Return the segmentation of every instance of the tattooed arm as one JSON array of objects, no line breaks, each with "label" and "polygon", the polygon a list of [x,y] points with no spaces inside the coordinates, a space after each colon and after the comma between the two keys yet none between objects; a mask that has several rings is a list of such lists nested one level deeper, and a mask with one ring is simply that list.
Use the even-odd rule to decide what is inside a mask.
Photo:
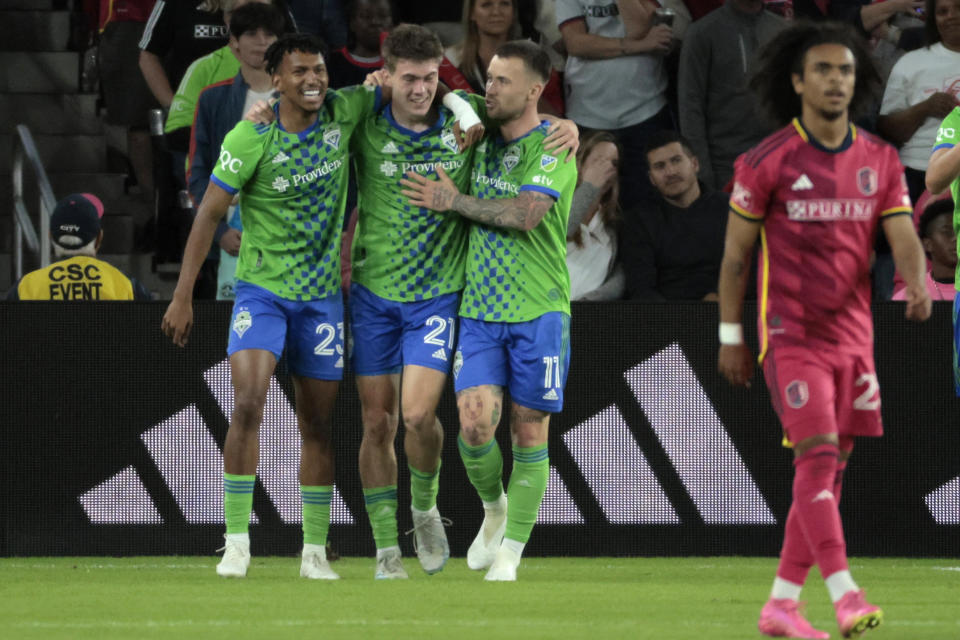
[{"label": "tattooed arm", "polygon": [[467,218],[485,224],[528,231],[536,227],[555,201],[550,195],[532,191],[523,191],[515,198],[495,199],[480,199],[467,195],[459,194],[454,197],[451,208]]},{"label": "tattooed arm", "polygon": [[528,231],[536,227],[556,200],[544,193],[532,191],[522,191],[517,197],[498,199],[480,199],[460,193],[455,185],[439,166],[437,170],[438,179],[434,181],[413,172],[407,172],[407,178],[400,182],[406,188],[402,192],[414,206],[422,207],[437,211],[454,210],[469,219],[490,225]]}]

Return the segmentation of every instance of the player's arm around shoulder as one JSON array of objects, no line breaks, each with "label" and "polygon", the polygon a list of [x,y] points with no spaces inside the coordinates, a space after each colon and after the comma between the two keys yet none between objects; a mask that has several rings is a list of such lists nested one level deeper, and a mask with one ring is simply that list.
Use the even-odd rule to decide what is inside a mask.
[{"label": "player's arm around shoulder", "polygon": [[478,106],[484,102],[461,90],[448,91],[443,95],[442,103],[451,112],[454,122],[453,131],[461,152],[474,144],[482,138],[491,123],[483,121],[486,114],[485,107],[481,111]]},{"label": "player's arm around shoulder", "polygon": [[389,100],[388,96],[389,90],[383,86],[377,86],[364,84],[350,86],[337,89],[328,89],[325,99],[325,103],[330,105],[334,117],[337,121],[350,123],[356,125],[377,113]]}]

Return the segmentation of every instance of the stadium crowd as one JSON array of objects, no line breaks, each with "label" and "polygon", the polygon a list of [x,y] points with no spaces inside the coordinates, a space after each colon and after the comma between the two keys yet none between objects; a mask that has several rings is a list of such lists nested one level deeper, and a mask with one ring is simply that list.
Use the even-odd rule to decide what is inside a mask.
[{"label": "stadium crowd", "polygon": [[[550,57],[553,68],[539,105],[540,113],[566,117],[578,124],[584,148],[577,158],[580,171],[568,232],[568,259],[575,300],[688,300],[714,297],[734,160],[775,130],[748,86],[762,48],[795,18],[849,22],[867,40],[885,84],[872,109],[856,123],[898,147],[914,205],[934,201],[924,190],[925,171],[940,121],[957,105],[960,88],[960,3],[956,0],[662,0],[470,0],[431,4],[398,0],[89,0],[82,4],[98,28],[101,85],[106,121],[128,129],[126,157],[141,194],[157,205],[156,227],[145,233],[177,246],[159,249],[175,256],[181,252],[192,217],[175,214],[177,198],[154,198],[154,190],[189,191],[194,207],[199,204],[222,138],[255,101],[273,94],[258,57],[281,33],[298,30],[319,35],[325,42],[331,89],[357,84],[384,64],[379,45],[393,25],[403,22],[424,24],[439,36],[445,48],[439,77],[448,88],[483,94],[486,68],[497,45],[521,37],[537,43]],[[197,297],[230,299],[242,232],[237,214],[222,222],[197,283]],[[894,271],[888,243],[879,233],[874,268],[874,299],[889,299],[902,292],[903,280]],[[683,150],[682,159],[651,170],[651,141],[673,139]],[[150,108],[164,109],[164,137],[151,139],[147,129]],[[352,179],[348,198],[346,243],[355,224],[356,184]],[[274,11],[242,12],[247,4],[272,4]],[[680,203],[670,192],[685,187]],[[240,22],[230,25],[237,10],[242,10]],[[922,209],[917,208],[913,219],[919,225]],[[170,165],[157,172],[157,159]],[[941,276],[940,288],[952,286]]]}]

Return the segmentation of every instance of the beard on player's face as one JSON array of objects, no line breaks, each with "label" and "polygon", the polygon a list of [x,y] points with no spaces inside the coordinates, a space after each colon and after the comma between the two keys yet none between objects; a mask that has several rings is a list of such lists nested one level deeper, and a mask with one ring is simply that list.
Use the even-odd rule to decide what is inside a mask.
[{"label": "beard on player's face", "polygon": [[836,121],[844,115],[845,111],[828,110],[824,109],[821,109],[817,111],[821,117],[825,120],[832,122]]}]

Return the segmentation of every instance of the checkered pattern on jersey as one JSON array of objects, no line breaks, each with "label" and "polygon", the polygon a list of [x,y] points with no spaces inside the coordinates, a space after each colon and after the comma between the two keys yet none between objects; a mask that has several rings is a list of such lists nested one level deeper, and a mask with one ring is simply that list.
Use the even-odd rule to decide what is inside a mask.
[{"label": "checkered pattern on jersey", "polygon": [[[271,228],[263,239],[268,246],[261,246],[255,260],[273,260],[279,263],[270,267],[278,295],[287,299],[302,300],[322,298],[337,292],[340,287],[340,241],[343,219],[342,195],[344,190],[347,164],[339,124],[322,123],[303,138],[274,127],[250,189],[244,193],[241,206],[245,242],[249,231],[258,225]],[[255,198],[259,206],[252,212],[246,203]],[[246,267],[256,270],[256,263]]]},{"label": "checkered pattern on jersey", "polygon": [[410,171],[436,180],[436,167],[440,166],[462,190],[466,190],[469,178],[471,152],[459,153],[446,110],[442,110],[437,125],[419,134],[403,128],[392,119],[389,107],[358,129],[354,143],[358,176],[361,218],[354,246],[354,280],[382,297],[397,301],[419,301],[460,290],[464,283],[464,264],[466,259],[467,223],[454,212],[436,212],[410,205],[400,181]]},{"label": "checkered pattern on jersey", "polygon": [[[513,321],[518,319],[517,310],[526,300],[521,291],[527,284],[523,267],[523,247],[518,241],[518,232],[508,229],[477,224],[471,227],[466,285],[460,314],[486,321]],[[475,162],[474,178],[470,194],[480,199],[515,198],[519,186],[511,174],[518,163],[514,158],[522,157],[523,148],[521,144],[502,144],[489,139],[482,145]]]}]

